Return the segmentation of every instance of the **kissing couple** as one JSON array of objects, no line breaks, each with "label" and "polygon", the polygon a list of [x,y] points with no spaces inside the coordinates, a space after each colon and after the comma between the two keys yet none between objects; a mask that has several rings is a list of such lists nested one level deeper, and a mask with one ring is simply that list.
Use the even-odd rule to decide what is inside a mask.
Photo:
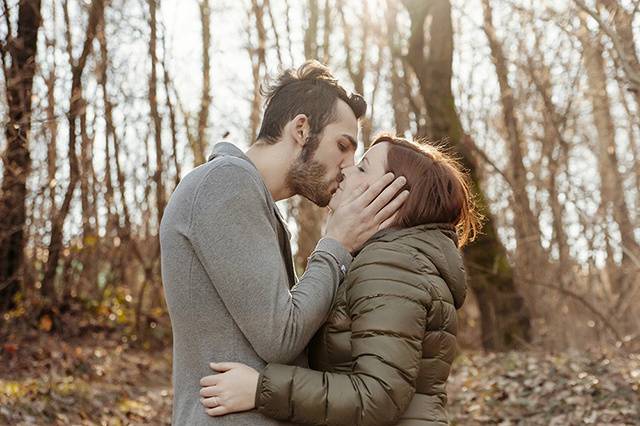
[{"label": "kissing couple", "polygon": [[[163,214],[160,229],[162,279],[173,332],[173,425],[448,425],[446,383],[456,351],[457,311],[464,302],[466,289],[461,247],[475,237],[481,225],[468,177],[454,158],[436,146],[387,135],[377,136],[361,159],[355,164],[359,121],[368,107],[360,95],[347,92],[324,65],[310,60],[297,69],[284,71],[266,91],[265,110],[257,139],[245,153],[227,141],[216,144],[210,159],[187,174],[175,189]],[[309,257],[304,275],[296,277],[288,228],[275,203],[299,194],[321,207],[330,207],[324,234]]]}]

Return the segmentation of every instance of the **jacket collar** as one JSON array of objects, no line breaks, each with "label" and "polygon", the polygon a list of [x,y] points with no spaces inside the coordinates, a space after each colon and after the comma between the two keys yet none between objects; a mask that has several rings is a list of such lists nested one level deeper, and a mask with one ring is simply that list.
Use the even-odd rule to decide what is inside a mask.
[{"label": "jacket collar", "polygon": [[[380,231],[367,241],[363,247],[377,241],[392,241],[407,237],[408,243],[429,258],[448,287],[451,292],[456,309],[461,308],[466,296],[466,281],[464,271],[464,265],[457,244],[457,235],[454,227],[450,224],[436,223],[431,223],[403,229],[389,229]],[[439,231],[441,237],[432,236],[433,231]],[[450,239],[454,244],[445,244],[446,238]],[[443,242],[442,235],[445,239]]]},{"label": "jacket collar", "polygon": [[447,236],[452,239],[457,247],[458,240],[454,225],[443,223],[430,223],[407,228],[387,228],[379,231],[372,236],[354,255],[356,255],[369,244],[379,241],[391,241],[407,235],[417,234],[431,230],[440,230]]}]

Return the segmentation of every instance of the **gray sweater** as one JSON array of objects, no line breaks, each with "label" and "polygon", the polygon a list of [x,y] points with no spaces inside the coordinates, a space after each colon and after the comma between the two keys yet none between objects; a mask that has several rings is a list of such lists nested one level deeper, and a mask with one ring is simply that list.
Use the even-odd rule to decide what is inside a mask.
[{"label": "gray sweater", "polygon": [[199,401],[200,377],[214,373],[209,367],[211,361],[240,361],[259,370],[269,362],[306,366],[305,347],[327,316],[339,284],[351,261],[351,256],[337,241],[327,238],[322,239],[309,259],[307,270],[297,283],[292,260],[288,229],[258,171],[241,150],[229,143],[218,143],[209,161],[193,170],[181,180],[166,206],[160,228],[162,278],[173,331],[173,425],[270,425],[281,424],[254,411],[214,418],[207,415]]}]

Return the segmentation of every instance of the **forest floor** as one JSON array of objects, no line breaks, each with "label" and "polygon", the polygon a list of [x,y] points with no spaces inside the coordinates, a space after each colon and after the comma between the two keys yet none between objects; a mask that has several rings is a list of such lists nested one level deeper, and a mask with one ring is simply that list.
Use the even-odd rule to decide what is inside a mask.
[{"label": "forest floor", "polygon": [[[169,344],[143,347],[130,346],[126,339],[104,331],[93,331],[80,338],[63,338],[34,329],[31,333],[0,333],[0,425],[79,425],[170,424],[171,402],[171,352]],[[501,353],[463,352],[456,361],[448,387],[450,416],[453,425],[583,425],[640,425],[640,355],[618,354],[567,353],[521,352]]]}]

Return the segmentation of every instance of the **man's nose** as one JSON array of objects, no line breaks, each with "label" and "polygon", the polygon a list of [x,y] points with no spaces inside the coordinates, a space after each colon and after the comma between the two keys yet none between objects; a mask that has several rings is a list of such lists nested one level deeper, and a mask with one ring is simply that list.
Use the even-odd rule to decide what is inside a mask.
[{"label": "man's nose", "polygon": [[352,166],[355,165],[354,156],[352,155],[347,155],[343,160],[340,165],[341,170],[345,170],[344,169]]},{"label": "man's nose", "polygon": [[337,178],[338,183],[342,182],[348,175],[352,173],[355,168],[355,164],[349,165],[351,166],[341,168],[340,172]]}]

